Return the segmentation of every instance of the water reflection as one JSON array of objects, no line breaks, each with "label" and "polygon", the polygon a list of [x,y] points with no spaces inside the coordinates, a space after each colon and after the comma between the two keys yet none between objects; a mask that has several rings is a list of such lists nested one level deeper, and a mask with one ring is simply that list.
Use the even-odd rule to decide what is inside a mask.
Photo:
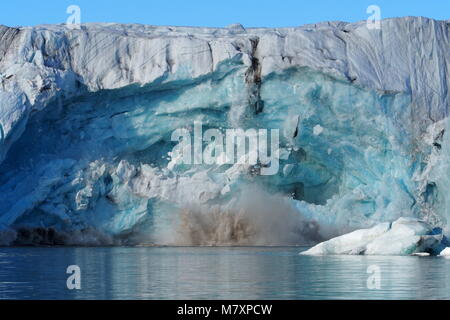
[{"label": "water reflection", "polygon": [[[0,248],[0,299],[207,299],[450,299],[450,284],[447,276],[450,270],[450,259],[434,257],[330,256],[315,257],[298,255],[300,248],[188,248],[151,247],[130,248],[119,247],[115,248]],[[66,267],[75,263],[81,267],[82,289],[70,291],[66,287]],[[367,268],[372,265],[379,266],[381,290],[367,289]]]}]

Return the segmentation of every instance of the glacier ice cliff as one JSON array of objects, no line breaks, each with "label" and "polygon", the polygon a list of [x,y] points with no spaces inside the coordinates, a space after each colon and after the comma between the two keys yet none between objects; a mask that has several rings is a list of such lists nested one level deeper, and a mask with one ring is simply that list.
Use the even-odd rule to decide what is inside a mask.
[{"label": "glacier ice cliff", "polygon": [[[364,23],[332,22],[278,29],[232,27],[226,28],[159,27],[139,25],[85,24],[74,30],[62,25],[12,28],[0,25],[0,244],[48,244],[145,243],[192,245],[277,244],[299,244],[314,243],[348,232],[405,217],[419,218],[450,235],[450,162],[449,113],[450,22],[422,18],[406,17],[382,20],[381,29],[369,30]],[[280,171],[273,176],[260,176],[248,165],[174,165],[170,153],[174,145],[170,133],[179,128],[191,128],[195,121],[201,121],[206,128],[280,128]]]}]

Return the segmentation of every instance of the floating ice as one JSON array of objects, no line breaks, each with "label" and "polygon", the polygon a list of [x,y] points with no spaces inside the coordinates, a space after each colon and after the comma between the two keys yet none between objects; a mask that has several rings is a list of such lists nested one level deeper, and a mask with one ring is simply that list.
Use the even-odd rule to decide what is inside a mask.
[{"label": "floating ice", "polygon": [[436,254],[443,238],[442,234],[434,231],[433,227],[423,221],[413,218],[400,218],[392,223],[382,223],[369,229],[361,229],[329,240],[321,243],[308,250],[300,253],[306,255],[354,254],[373,255],[424,255],[432,253]]},{"label": "floating ice", "polygon": [[411,254],[414,256],[425,257],[430,256],[430,253],[424,252],[419,252]]}]

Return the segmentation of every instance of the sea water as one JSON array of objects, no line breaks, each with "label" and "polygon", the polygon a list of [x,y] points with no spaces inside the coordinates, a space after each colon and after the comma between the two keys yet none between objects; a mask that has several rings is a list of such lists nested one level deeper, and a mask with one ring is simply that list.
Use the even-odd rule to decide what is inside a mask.
[{"label": "sea water", "polygon": [[[443,257],[388,256],[302,256],[297,253],[308,248],[298,247],[32,247],[0,247],[0,299],[450,299],[450,260]],[[73,275],[67,272],[68,266],[78,265],[80,289],[68,289],[67,281]]]}]

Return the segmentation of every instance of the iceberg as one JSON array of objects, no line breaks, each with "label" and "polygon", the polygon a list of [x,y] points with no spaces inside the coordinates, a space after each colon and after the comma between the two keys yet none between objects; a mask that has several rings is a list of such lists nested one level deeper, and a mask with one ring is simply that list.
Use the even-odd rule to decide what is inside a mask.
[{"label": "iceberg", "polygon": [[371,228],[358,230],[352,232],[329,240],[321,243],[301,253],[303,255],[331,255],[335,254],[364,255],[408,255],[427,256],[431,254],[437,254],[443,239],[443,236],[440,230],[436,230],[424,221],[414,218],[400,218],[392,223],[382,223]]},{"label": "iceberg", "polygon": [[[33,27],[0,27],[0,244],[117,244],[140,243],[187,245],[257,245],[314,244],[355,230],[353,240],[336,247],[343,252],[386,252],[385,242],[396,239],[390,253],[414,252],[431,248],[438,236],[428,234],[429,228],[441,228],[443,234],[449,236],[450,146],[449,107],[450,59],[449,22],[417,17],[382,20],[380,30],[367,28],[366,23],[327,22],[289,28],[245,28],[238,24],[226,28],[164,27],[129,24],[83,24],[78,28],[61,25],[45,25]],[[176,143],[170,138],[175,131],[191,132],[195,122],[201,122],[205,129],[279,130],[279,145],[276,151],[280,169],[273,175],[259,174],[266,163],[185,164],[179,161],[181,155],[173,152]],[[420,219],[424,223],[390,223],[402,217]],[[374,228],[369,232],[355,231],[363,228]]]},{"label": "iceberg", "polygon": [[447,247],[441,251],[439,255],[442,256],[450,256],[450,247]]}]

